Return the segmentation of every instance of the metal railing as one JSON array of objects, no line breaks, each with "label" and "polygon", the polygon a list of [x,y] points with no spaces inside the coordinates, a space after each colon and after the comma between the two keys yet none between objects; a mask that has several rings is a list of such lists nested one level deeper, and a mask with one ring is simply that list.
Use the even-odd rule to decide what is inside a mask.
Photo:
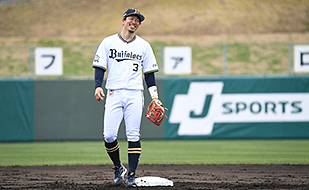
[{"label": "metal railing", "polygon": [[[205,46],[191,45],[192,53],[192,74],[188,76],[241,76],[248,75],[252,76],[269,75],[296,75],[293,71],[293,43],[251,44],[222,44]],[[16,46],[0,46],[0,78],[51,78],[49,77],[36,76],[34,71],[35,61],[35,45],[18,45]],[[93,73],[92,63],[95,52],[98,46],[96,45],[73,45],[67,46],[60,46],[63,50],[63,75],[56,78],[93,78]],[[163,72],[164,65],[163,61],[165,56],[163,54],[165,45],[152,45],[160,70],[158,77],[170,77]]]}]

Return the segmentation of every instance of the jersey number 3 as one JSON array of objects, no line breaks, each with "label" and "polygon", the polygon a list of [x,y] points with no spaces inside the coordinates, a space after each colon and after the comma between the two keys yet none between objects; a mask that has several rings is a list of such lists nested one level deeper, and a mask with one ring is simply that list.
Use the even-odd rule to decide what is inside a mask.
[{"label": "jersey number 3", "polygon": [[134,65],[133,71],[137,72],[138,70],[138,64],[137,63],[133,63],[133,67]]}]

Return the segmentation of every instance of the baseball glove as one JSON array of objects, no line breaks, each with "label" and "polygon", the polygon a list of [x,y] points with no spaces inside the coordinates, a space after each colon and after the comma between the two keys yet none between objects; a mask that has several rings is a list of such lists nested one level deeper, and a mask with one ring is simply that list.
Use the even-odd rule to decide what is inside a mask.
[{"label": "baseball glove", "polygon": [[168,109],[163,107],[163,106],[162,102],[159,100],[152,100],[148,107],[148,109],[145,115],[148,119],[156,125],[158,126],[162,123],[164,116],[166,117],[165,113],[165,108],[166,110]]}]

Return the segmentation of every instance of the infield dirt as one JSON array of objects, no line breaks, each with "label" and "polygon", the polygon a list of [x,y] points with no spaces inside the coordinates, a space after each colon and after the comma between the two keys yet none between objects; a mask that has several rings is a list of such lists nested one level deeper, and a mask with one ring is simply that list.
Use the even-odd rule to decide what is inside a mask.
[{"label": "infield dirt", "polygon": [[[153,189],[157,190],[164,189],[190,190],[195,189],[287,189],[309,189],[309,165],[139,165],[136,177],[151,176],[166,178],[174,182],[174,187],[138,187],[135,189]],[[120,189],[131,189],[122,184],[116,186],[112,185],[113,172],[111,165],[77,165],[75,166],[18,166],[0,167],[0,189],[109,189],[113,190]]]}]

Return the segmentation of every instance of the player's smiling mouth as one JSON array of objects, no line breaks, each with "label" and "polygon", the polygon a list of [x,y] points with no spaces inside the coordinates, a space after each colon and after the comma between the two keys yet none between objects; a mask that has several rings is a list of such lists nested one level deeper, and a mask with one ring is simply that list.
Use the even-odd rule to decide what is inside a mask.
[{"label": "player's smiling mouth", "polygon": [[138,28],[136,24],[132,23],[131,24],[130,22],[129,27],[128,29],[130,33],[134,33],[137,29]]},{"label": "player's smiling mouth", "polygon": [[137,28],[137,25],[133,23],[132,22],[129,26],[133,28]]}]

